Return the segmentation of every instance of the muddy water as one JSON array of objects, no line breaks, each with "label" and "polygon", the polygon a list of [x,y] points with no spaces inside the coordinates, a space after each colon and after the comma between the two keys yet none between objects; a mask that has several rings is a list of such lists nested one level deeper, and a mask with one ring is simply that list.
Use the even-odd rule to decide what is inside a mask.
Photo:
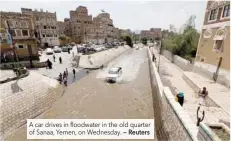
[{"label": "muddy water", "polygon": [[[37,118],[62,119],[82,119],[124,119],[153,119],[154,117],[151,89],[150,83],[148,61],[144,59],[143,63],[140,63],[139,67],[136,65],[137,72],[131,70],[133,76],[130,74],[128,83],[124,83],[118,84],[119,83],[111,84],[107,83],[97,78],[101,70],[95,71],[84,77],[78,81],[69,86],[66,91],[62,98],[55,102],[55,103],[51,108]],[[118,59],[118,60],[122,60],[114,63],[124,66],[129,65],[126,62],[126,58],[130,58],[128,62],[133,60],[132,64],[136,64],[134,59],[138,56],[146,58],[146,51],[138,50],[141,52],[134,52],[135,50]],[[22,141],[26,140],[26,128],[24,127],[19,130],[7,138],[6,141]],[[126,67],[123,67],[125,72],[126,75]],[[127,68],[132,68],[131,66]],[[132,60],[133,54],[134,56]]]}]

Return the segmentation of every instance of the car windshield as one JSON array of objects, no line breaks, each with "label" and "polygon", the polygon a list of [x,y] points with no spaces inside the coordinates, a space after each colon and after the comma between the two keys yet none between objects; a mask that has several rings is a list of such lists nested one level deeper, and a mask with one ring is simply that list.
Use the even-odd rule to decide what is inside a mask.
[{"label": "car windshield", "polygon": [[111,71],[110,69],[108,73],[111,74],[118,74],[118,69],[111,69]]}]

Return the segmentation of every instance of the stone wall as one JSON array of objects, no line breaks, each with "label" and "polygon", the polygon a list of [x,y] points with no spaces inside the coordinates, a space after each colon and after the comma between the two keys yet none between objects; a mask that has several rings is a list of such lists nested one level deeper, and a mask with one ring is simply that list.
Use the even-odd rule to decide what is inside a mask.
[{"label": "stone wall", "polygon": [[154,63],[151,60],[151,53],[148,49],[148,54],[150,73],[150,78],[152,90],[153,100],[154,115],[155,121],[155,128],[157,136],[157,140],[164,141],[197,141],[197,136],[196,138],[197,132],[198,130],[196,126],[190,118],[187,112],[181,107],[179,103],[175,101],[175,98],[168,87],[164,87],[162,83],[156,67]]},{"label": "stone wall", "polygon": [[[30,68],[30,61],[20,61],[22,62],[17,62],[3,63],[0,65],[0,69],[12,69],[16,67],[16,68],[19,67],[23,67]],[[48,65],[46,64],[48,63],[44,62],[33,61],[33,66],[36,68],[46,67]]]},{"label": "stone wall", "polygon": [[[192,71],[210,79],[213,79],[213,76],[216,71],[217,67],[217,66],[212,65],[200,62],[195,62],[193,67]],[[222,69],[220,69],[218,75],[217,82],[224,85],[228,87],[230,87],[230,71]]]},{"label": "stone wall", "polygon": [[170,51],[164,50],[163,49],[162,53],[169,61],[173,62],[173,55]]},{"label": "stone wall", "polygon": [[175,64],[180,68],[185,71],[192,71],[193,67],[194,66],[190,63],[191,62],[183,58],[176,55],[174,55],[170,52],[166,50],[163,50],[162,52],[163,56],[167,58],[167,59]]}]

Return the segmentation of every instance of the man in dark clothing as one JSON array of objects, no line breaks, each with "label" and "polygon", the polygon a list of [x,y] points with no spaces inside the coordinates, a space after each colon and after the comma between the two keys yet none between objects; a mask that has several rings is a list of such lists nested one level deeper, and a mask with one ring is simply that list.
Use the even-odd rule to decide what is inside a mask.
[{"label": "man in dark clothing", "polygon": [[53,59],[55,63],[55,55],[53,55]]},{"label": "man in dark clothing", "polygon": [[60,64],[62,64],[62,58],[60,56],[59,59]]},{"label": "man in dark clothing", "polygon": [[52,69],[52,62],[48,59],[47,61],[47,65],[49,69]]},{"label": "man in dark clothing", "polygon": [[63,79],[67,77],[66,71],[64,71],[63,74]]},{"label": "man in dark clothing", "polygon": [[156,60],[156,58],[154,53],[153,52],[152,61],[155,62]]},{"label": "man in dark clothing", "polygon": [[74,76],[75,78],[75,74],[76,72],[74,68],[73,71]]}]

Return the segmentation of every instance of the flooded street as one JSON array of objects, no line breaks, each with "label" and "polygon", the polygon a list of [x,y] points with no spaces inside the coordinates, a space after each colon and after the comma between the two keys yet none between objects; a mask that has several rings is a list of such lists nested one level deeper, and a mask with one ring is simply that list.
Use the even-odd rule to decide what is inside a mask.
[{"label": "flooded street", "polygon": [[[147,50],[145,49],[136,50],[130,49],[115,60],[109,64],[104,70],[100,70],[92,71],[91,73],[67,87],[66,91],[61,99],[57,100],[52,107],[38,117],[36,118],[63,119],[153,119],[154,117],[151,89],[149,74],[149,70],[147,56]],[[121,81],[126,81],[126,83],[115,83],[113,84],[107,83],[103,80],[106,73],[108,69],[113,66],[118,66],[122,67],[123,71]],[[24,126],[17,131],[6,139],[6,141],[15,141],[16,139],[22,141],[26,140],[26,127]]]}]

